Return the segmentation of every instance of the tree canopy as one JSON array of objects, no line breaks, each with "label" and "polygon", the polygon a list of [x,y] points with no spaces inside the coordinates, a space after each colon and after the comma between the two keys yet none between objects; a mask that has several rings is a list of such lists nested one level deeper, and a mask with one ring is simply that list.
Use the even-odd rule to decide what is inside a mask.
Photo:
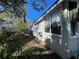
[{"label": "tree canopy", "polygon": [[25,12],[24,4],[26,3],[27,4],[31,4],[35,10],[39,11],[44,9],[44,6],[41,6],[40,3],[44,3],[47,7],[47,4],[45,0],[28,0],[30,1],[26,0],[0,0],[0,13],[6,10],[7,10],[13,14],[13,12],[16,16],[21,17],[25,16],[26,13]]}]

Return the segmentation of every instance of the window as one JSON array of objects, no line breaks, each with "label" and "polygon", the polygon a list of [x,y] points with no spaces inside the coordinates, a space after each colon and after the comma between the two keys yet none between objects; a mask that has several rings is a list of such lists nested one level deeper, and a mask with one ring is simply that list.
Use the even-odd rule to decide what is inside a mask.
[{"label": "window", "polygon": [[78,21],[79,23],[79,19],[78,17]]},{"label": "window", "polygon": [[57,26],[59,25],[53,24],[51,26],[51,33],[57,34],[61,34],[61,25]]},{"label": "window", "polygon": [[42,32],[39,32],[40,37],[42,37]]},{"label": "window", "polygon": [[45,21],[45,32],[50,33],[50,31],[51,21],[50,17],[47,17]]},{"label": "window", "polygon": [[45,27],[45,32],[49,33],[50,31],[50,27]]},{"label": "window", "polygon": [[56,34],[61,34],[61,23],[60,18],[60,14],[58,15],[54,15],[52,18],[51,31],[51,33]]},{"label": "window", "polygon": [[[67,2],[69,3],[69,10],[71,10],[75,8],[77,8],[77,2],[75,1],[71,1]],[[71,7],[72,6],[74,7]]]},{"label": "window", "polygon": [[79,33],[79,21],[71,21],[71,35],[76,35],[76,33]]},{"label": "window", "polygon": [[75,22],[71,22],[71,35],[75,35]]}]

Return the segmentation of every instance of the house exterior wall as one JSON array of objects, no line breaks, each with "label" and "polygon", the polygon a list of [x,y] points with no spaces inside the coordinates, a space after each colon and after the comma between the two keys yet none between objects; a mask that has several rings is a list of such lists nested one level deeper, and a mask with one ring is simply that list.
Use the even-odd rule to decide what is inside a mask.
[{"label": "house exterior wall", "polygon": [[34,37],[35,35],[38,39],[39,34],[38,30],[39,28],[39,24],[33,24],[32,29]]},{"label": "house exterior wall", "polygon": [[[55,14],[56,15],[58,12],[60,13],[60,12],[62,13],[62,19],[61,19],[62,25],[61,25],[62,29],[61,28],[62,32],[61,35],[55,35],[55,34],[52,34],[52,40],[51,41],[52,41],[52,43],[49,42],[51,47],[50,48],[54,49],[59,55],[62,56],[63,59],[67,59],[70,58],[70,56],[72,55],[72,52],[74,54],[75,52],[79,51],[79,23],[77,23],[77,35],[75,39],[74,36],[73,37],[71,37],[71,24],[70,24],[70,21],[73,19],[70,19],[70,17],[69,17],[69,10],[68,10],[67,2],[64,3],[64,6],[62,6],[62,9],[64,7],[64,10],[62,10],[62,12],[61,12],[61,7],[60,7],[61,5],[57,6],[57,7],[60,7],[60,8],[57,9],[57,10],[54,11],[55,13],[53,13],[53,16]],[[49,40],[46,41],[48,42]],[[60,9],[59,11],[58,9]],[[57,12],[57,13],[56,13]],[[62,12],[63,12],[63,13]],[[55,16],[54,16],[55,17]]]},{"label": "house exterior wall", "polygon": [[[75,29],[74,27],[75,31],[75,34],[73,36],[72,33],[71,35],[72,31],[69,32],[71,32],[70,35],[70,39],[68,41],[68,46],[70,54],[70,56],[74,55],[76,53],[77,54],[79,50],[79,22],[77,18],[75,16],[78,12],[78,2],[77,4],[77,8],[75,8],[69,12],[73,13],[75,12],[74,16],[73,14],[72,16],[74,17],[69,17],[70,23],[71,21],[75,22]],[[72,15],[70,13],[68,14]],[[71,25],[70,28],[72,27]]]},{"label": "house exterior wall", "polygon": [[41,41],[42,39],[42,43],[44,41],[44,37],[45,29],[45,20],[44,20],[40,22],[39,25],[39,30],[38,28],[39,35],[38,37]]},{"label": "house exterior wall", "polygon": [[[42,38],[41,39],[44,43],[45,44],[50,47],[50,48],[55,50],[57,53],[58,54],[64,59],[66,59],[70,58],[71,54],[77,51],[78,51],[79,47],[79,43],[77,42],[79,42],[79,38],[78,37],[79,37],[79,21],[77,24],[77,31],[78,35],[76,38],[72,38],[75,36],[71,37],[71,23],[70,25],[71,19],[69,17],[69,12],[67,3],[69,3],[65,0],[64,5],[61,6],[61,4],[57,6],[57,9],[56,9],[52,11],[51,11],[50,15],[48,15],[44,18],[45,20],[44,20],[40,22],[39,23],[39,31],[42,32]],[[54,20],[54,18],[56,18],[55,20],[59,19],[55,17],[57,16],[56,15],[62,20],[60,20],[61,22],[61,34],[58,35],[58,34],[51,33],[51,32],[52,31],[50,27],[50,32],[49,33],[45,32],[45,21],[47,19],[50,20],[48,19]],[[62,9],[63,7],[63,11]],[[76,39],[78,38],[78,40]]]},{"label": "house exterior wall", "polygon": [[41,21],[40,23],[34,24],[32,28],[34,36],[36,36],[40,41],[41,39],[44,44],[44,39],[45,27],[45,20]]},{"label": "house exterior wall", "polygon": [[[62,14],[61,10],[62,12],[61,6],[60,4],[59,9],[58,11],[58,9],[54,11],[56,12],[52,15],[53,17],[55,13],[56,16],[57,15],[58,15],[59,12],[59,16],[61,19],[61,34],[57,35],[59,34],[53,34],[52,32],[52,40],[53,42],[51,48],[55,50],[57,53],[58,54],[64,59],[67,59],[69,56],[68,43],[68,39],[70,39],[70,26],[69,22],[67,18],[68,13],[66,14],[65,14],[67,9],[64,9]],[[63,15],[64,15],[64,16],[63,17]],[[65,16],[67,17],[64,17]],[[57,20],[57,19],[56,18],[56,20]]]},{"label": "house exterior wall", "polygon": [[[69,40],[68,41],[68,49],[69,47],[70,56],[74,55],[75,52],[76,54],[79,50],[79,22],[77,20],[76,22],[76,26],[75,30],[76,28],[75,35],[73,35],[69,34],[71,35]],[[75,20],[76,20],[76,19],[75,18]]]},{"label": "house exterior wall", "polygon": [[[38,36],[38,38],[42,40],[42,42],[52,49],[53,49],[62,57],[64,58],[62,59],[67,59],[68,57],[68,43],[69,35],[68,30],[67,26],[68,28],[68,23],[66,19],[65,20],[63,16],[63,20],[62,18],[61,21],[62,26],[61,24],[62,28],[62,33],[59,35],[51,33],[51,29],[50,27],[50,32],[49,33],[45,32],[45,21],[46,19],[40,22],[39,24],[39,28],[38,32],[41,32],[42,33],[42,37]],[[58,18],[59,16],[61,18],[61,12],[62,8],[61,10],[61,4],[60,4],[57,9],[48,16],[46,17],[49,21],[49,19],[53,20],[53,16],[55,19],[55,16],[59,14]],[[54,14],[54,12],[55,12],[55,13]],[[50,17],[49,18],[49,16],[50,16]],[[56,20],[57,20],[57,19],[56,18]]]}]

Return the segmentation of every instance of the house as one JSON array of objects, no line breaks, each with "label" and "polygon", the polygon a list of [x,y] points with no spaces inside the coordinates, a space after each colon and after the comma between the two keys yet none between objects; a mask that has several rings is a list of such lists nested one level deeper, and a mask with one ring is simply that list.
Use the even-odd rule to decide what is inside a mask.
[{"label": "house", "polygon": [[79,4],[78,0],[58,0],[46,13],[37,20],[38,21],[34,23],[32,28],[33,32],[34,35],[44,43],[44,45],[46,45],[50,48],[55,50],[57,54],[58,53],[63,59],[69,59],[70,57],[71,56],[75,53],[79,51]]}]

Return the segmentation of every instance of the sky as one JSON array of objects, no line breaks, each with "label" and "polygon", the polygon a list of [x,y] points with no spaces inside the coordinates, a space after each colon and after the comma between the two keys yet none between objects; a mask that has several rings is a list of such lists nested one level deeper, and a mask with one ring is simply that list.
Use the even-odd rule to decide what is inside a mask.
[{"label": "sky", "polygon": [[[44,10],[40,11],[40,12],[36,10],[34,10],[31,4],[25,4],[26,11],[27,15],[26,14],[26,19],[28,19],[28,21],[32,22],[34,20],[38,20],[41,16],[42,14],[43,16],[44,12],[45,12],[57,1],[55,0],[46,0],[47,4],[47,6],[45,6]],[[30,0],[28,0],[28,1],[29,1]],[[43,4],[42,3],[42,5],[43,5]]]},{"label": "sky", "polygon": [[4,10],[3,6],[0,5],[0,12]]}]

